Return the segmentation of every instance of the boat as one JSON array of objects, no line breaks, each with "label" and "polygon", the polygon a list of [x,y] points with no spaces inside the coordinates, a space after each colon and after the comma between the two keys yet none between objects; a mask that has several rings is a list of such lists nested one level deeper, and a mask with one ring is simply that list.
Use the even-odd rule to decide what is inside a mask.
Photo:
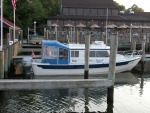
[{"label": "boat", "polygon": [[[69,44],[65,44],[61,43],[56,40],[42,40],[42,58],[40,59],[33,59],[32,64],[31,62],[34,75],[49,75],[53,76],[58,75],[84,75],[85,55],[85,44],[75,44],[71,43]],[[89,75],[93,75],[108,74],[109,68],[110,47],[111,46],[106,46],[103,41],[94,41],[91,45],[90,43],[89,54]],[[116,55],[116,64],[115,73],[121,73],[119,72],[129,71],[137,65],[137,63],[141,60],[141,56],[140,52],[142,51],[138,50],[140,51],[134,51],[131,53],[124,54],[122,53]]]}]

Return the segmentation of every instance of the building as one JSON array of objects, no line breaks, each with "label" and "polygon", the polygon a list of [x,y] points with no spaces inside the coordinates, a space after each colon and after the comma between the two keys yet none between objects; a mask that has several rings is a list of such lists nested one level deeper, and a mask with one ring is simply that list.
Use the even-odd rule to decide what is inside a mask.
[{"label": "building", "polygon": [[[12,22],[7,19],[3,17],[3,44],[4,46],[8,44],[9,41],[13,41],[13,38],[14,34],[13,36],[14,24]],[[15,34],[16,37],[14,38],[18,40],[19,39],[19,35],[21,28],[16,25],[15,27],[15,31],[16,35]]]},{"label": "building", "polygon": [[[87,26],[85,27],[83,27],[81,26],[82,30],[91,28],[92,24],[100,26],[99,31],[99,33],[105,31],[105,26],[109,24],[114,24],[118,26],[125,24],[129,26],[131,25],[136,26],[150,26],[150,12],[135,12],[131,11],[129,12],[119,11],[119,10],[115,5],[113,1],[114,0],[60,0],[60,14],[56,16],[53,17],[49,17],[47,21],[47,25],[49,26],[50,30],[51,31],[56,31],[56,29],[55,30],[51,29],[53,26],[53,24],[56,24],[60,26],[57,29],[59,31],[67,31],[69,27],[70,35],[70,36],[74,37],[76,37],[71,34],[71,31],[81,30],[78,26],[82,24],[83,25]],[[125,33],[123,32],[129,33],[129,29],[124,31],[122,30],[119,31]],[[141,30],[138,29],[138,33],[143,33],[143,29]],[[58,35],[55,36],[61,37],[58,32]],[[133,31],[133,32],[137,32],[137,29]],[[100,38],[102,35],[98,34]],[[148,33],[148,30],[145,31]],[[68,34],[69,36],[69,33],[65,33]],[[92,30],[95,31],[97,30]],[[140,36],[142,35],[137,35]]]}]

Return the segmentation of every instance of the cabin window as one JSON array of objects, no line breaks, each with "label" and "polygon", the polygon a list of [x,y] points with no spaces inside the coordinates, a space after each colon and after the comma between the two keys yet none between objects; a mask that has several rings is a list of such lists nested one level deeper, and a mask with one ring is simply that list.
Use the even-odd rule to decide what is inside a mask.
[{"label": "cabin window", "polygon": [[71,57],[79,57],[79,51],[71,51]]},{"label": "cabin window", "polygon": [[95,57],[95,51],[90,51],[90,57]]},{"label": "cabin window", "polygon": [[43,52],[43,58],[48,59],[57,59],[58,55],[58,48],[56,47],[49,46],[45,46]]},{"label": "cabin window", "polygon": [[68,57],[68,51],[65,49],[60,48],[59,53],[59,58],[62,59],[67,59]]},{"label": "cabin window", "polygon": [[109,57],[109,55],[107,51],[90,51],[90,57]]}]

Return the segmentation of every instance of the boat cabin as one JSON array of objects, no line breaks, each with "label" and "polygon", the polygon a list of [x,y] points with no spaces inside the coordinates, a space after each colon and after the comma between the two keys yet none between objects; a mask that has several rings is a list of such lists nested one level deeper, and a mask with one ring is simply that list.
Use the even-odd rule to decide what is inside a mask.
[{"label": "boat cabin", "polygon": [[43,40],[42,43],[42,63],[58,64],[68,64],[69,62],[69,57],[70,59],[69,54],[69,50],[68,46],[67,46],[63,44],[58,42],[59,41],[54,40],[48,41],[50,40]]},{"label": "boat cabin", "polygon": [[[91,45],[90,43],[89,58],[89,63],[91,64],[100,63],[101,59],[105,60],[106,62],[106,58],[108,62],[109,58],[110,52],[110,47],[106,46],[103,41],[94,41]],[[83,64],[85,60],[85,44],[69,44],[70,52],[70,63],[73,64]]]},{"label": "boat cabin", "polygon": [[[85,55],[85,44],[68,44],[66,45],[59,42],[55,40],[47,41],[49,40],[43,40],[42,43],[42,63],[59,64],[79,64],[84,63]],[[102,41],[97,41],[90,45],[90,47],[89,62],[94,64],[95,63],[100,63],[101,61],[101,59],[106,61],[106,59],[109,60],[109,53],[110,47],[106,46]]]}]

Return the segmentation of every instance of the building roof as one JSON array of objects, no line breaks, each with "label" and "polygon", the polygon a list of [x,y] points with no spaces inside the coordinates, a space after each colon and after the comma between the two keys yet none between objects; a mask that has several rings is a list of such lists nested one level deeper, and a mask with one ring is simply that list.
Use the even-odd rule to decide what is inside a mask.
[{"label": "building roof", "polygon": [[[84,15],[59,15],[57,16],[51,17],[48,19],[52,20],[56,20],[54,19],[61,20],[106,20],[106,16],[98,16]],[[126,19],[120,16],[109,16],[108,19],[113,20],[124,20]]]},{"label": "building roof", "polygon": [[114,3],[113,0],[61,0],[61,3],[62,7],[67,7],[70,8],[68,7],[75,8],[117,8]]},{"label": "building roof", "polygon": [[[10,21],[3,17],[3,23],[7,25],[9,27],[13,28],[14,26],[14,24]],[[17,29],[21,29],[21,28],[15,25],[16,30]]]},{"label": "building roof", "polygon": [[150,21],[150,12],[134,12],[134,14],[131,14],[127,12],[123,14],[120,14],[120,16],[126,20],[133,21]]},{"label": "building roof", "polygon": [[[150,21],[150,12],[136,12],[133,14],[126,13],[122,14],[119,14],[119,16],[108,16],[108,20],[112,21],[111,20],[117,21],[121,20],[119,21]],[[55,16],[48,18],[53,20],[55,19],[60,20],[105,20],[106,18],[106,16],[100,16],[84,15],[57,15],[59,16]]]}]

